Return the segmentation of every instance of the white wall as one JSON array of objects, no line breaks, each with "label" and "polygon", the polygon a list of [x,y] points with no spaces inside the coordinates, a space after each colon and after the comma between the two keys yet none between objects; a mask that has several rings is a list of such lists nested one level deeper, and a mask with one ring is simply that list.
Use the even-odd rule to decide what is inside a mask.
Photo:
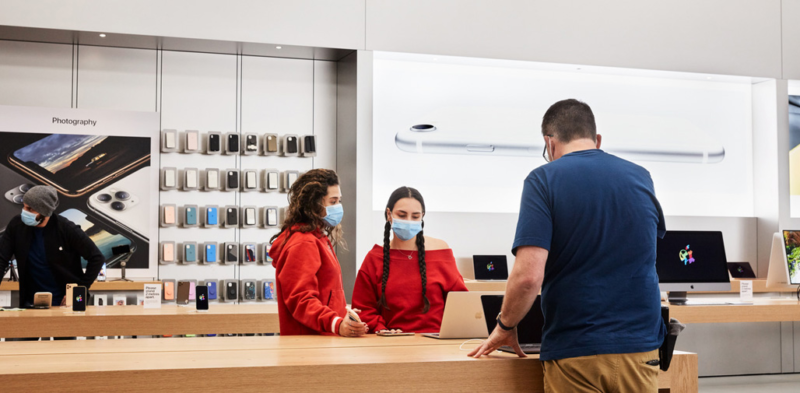
[{"label": "white wall", "polygon": [[230,2],[223,2],[211,0],[142,0],[134,2],[122,2],[98,0],[68,1],[45,0],[37,2],[9,1],[0,2],[0,25],[126,34],[203,39],[349,49],[363,48],[364,38],[364,0],[249,0]]},{"label": "white wall", "polygon": [[781,74],[781,0],[682,0],[659,2],[630,0],[602,1],[585,0],[575,1],[521,0],[509,1],[475,0],[427,0],[383,1],[367,0],[366,50],[374,50],[552,62],[779,78]]},{"label": "white wall", "polygon": [[782,34],[783,74],[782,79],[792,80],[796,80],[800,79],[800,50],[798,50],[798,43],[800,43],[800,13],[800,0],[781,0],[782,7],[781,12],[782,18],[781,22]]}]

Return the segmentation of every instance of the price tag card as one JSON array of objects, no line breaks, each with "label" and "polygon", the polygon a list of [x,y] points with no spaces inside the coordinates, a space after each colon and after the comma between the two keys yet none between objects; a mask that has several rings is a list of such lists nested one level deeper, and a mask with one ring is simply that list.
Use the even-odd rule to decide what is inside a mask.
[{"label": "price tag card", "polygon": [[161,308],[161,291],[162,289],[161,284],[144,284],[144,309]]},{"label": "price tag card", "polygon": [[753,302],[753,282],[750,280],[740,281],[740,300],[743,302]]}]

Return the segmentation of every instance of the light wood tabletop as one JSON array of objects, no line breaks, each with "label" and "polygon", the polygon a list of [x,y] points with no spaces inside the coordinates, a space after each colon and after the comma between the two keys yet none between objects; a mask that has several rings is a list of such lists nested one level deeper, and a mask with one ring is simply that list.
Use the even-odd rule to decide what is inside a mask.
[{"label": "light wood tabletop", "polygon": [[189,334],[223,334],[276,333],[280,331],[276,303],[260,303],[258,304],[212,304],[208,312],[197,312],[194,305],[186,306],[164,305],[159,309],[145,309],[141,306],[88,306],[86,313],[73,313],[70,308],[58,307],[45,310],[0,311],[0,337],[10,338],[31,337],[111,336],[166,335]]},{"label": "light wood tabletop", "polygon": [[[778,300],[774,299],[763,299],[755,298],[753,304],[745,305],[670,305],[670,316],[677,319],[683,323],[729,323],[752,322],[767,322],[800,321],[800,303],[795,299]],[[737,302],[738,299],[731,299]]]},{"label": "light wood tabletop", "polygon": [[[161,284],[161,281],[106,281],[102,282],[94,282],[89,291],[144,291],[144,284]],[[19,283],[5,280],[0,281],[0,291],[19,291]]]},{"label": "light wood tabletop", "polygon": [[[478,281],[470,279],[464,279],[465,284],[470,291],[505,291],[507,281]],[[750,279],[753,283],[753,293],[792,293],[797,291],[797,286],[776,286],[768,287],[766,283],[766,279]],[[745,280],[731,279],[731,290],[727,291],[703,292],[690,292],[690,296],[692,293],[699,294],[738,294],[740,291],[740,281]]]},{"label": "light wood tabletop", "polygon": [[[103,340],[93,343],[76,341],[66,342],[37,342],[17,343],[0,353],[0,384],[4,389],[47,390],[57,386],[59,391],[88,391],[101,390],[130,391],[217,389],[244,391],[316,391],[347,386],[379,389],[383,391],[543,391],[541,366],[536,355],[521,360],[512,354],[496,353],[488,358],[474,359],[466,355],[478,342],[461,345],[466,340],[435,340],[419,336],[386,338],[373,336],[353,339],[333,337],[303,336],[299,337],[257,337]],[[697,355],[689,353],[676,353],[669,372],[660,374],[659,385],[673,392],[697,392]],[[132,341],[134,345],[116,341]]]}]

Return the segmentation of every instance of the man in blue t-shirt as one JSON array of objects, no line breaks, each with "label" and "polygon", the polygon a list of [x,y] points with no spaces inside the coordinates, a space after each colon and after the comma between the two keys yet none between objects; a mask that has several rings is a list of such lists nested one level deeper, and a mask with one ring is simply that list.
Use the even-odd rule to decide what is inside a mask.
[{"label": "man in blue t-shirt", "polygon": [[658,350],[666,333],[660,312],[660,295],[656,270],[656,239],[665,233],[664,217],[649,172],[641,167],[600,150],[601,136],[597,135],[593,113],[587,104],[573,99],[556,102],[544,115],[542,125],[547,164],[532,171],[525,180],[515,239],[512,250],[516,258],[496,328],[486,342],[469,355],[479,357],[507,344],[513,347],[520,356],[524,356],[518,344],[515,326],[529,310],[541,288],[542,308],[545,318],[540,359],[544,366],[545,392],[588,392],[605,391],[656,392],[659,369]]}]

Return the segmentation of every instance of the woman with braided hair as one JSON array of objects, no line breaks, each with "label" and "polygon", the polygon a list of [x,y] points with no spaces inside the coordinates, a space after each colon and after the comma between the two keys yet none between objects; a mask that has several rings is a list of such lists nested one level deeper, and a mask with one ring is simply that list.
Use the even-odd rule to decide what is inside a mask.
[{"label": "woman with braided hair", "polygon": [[294,182],[289,192],[289,205],[281,232],[272,238],[270,252],[276,272],[276,287],[281,335],[339,335],[349,337],[363,336],[367,331],[366,324],[352,321],[347,316],[345,295],[342,282],[341,269],[333,247],[342,243],[342,230],[340,224],[343,214],[338,176],[334,171],[326,169],[314,169],[306,173]]},{"label": "woman with braided hair", "polygon": [[410,332],[439,332],[447,294],[452,291],[468,291],[457,268],[453,253],[445,241],[425,236],[422,231],[424,226],[425,204],[420,192],[411,187],[401,187],[394,191],[389,199],[385,212],[384,246],[375,245],[366,257],[357,276],[353,296],[353,307],[361,309],[360,317],[373,332],[392,329]]}]

